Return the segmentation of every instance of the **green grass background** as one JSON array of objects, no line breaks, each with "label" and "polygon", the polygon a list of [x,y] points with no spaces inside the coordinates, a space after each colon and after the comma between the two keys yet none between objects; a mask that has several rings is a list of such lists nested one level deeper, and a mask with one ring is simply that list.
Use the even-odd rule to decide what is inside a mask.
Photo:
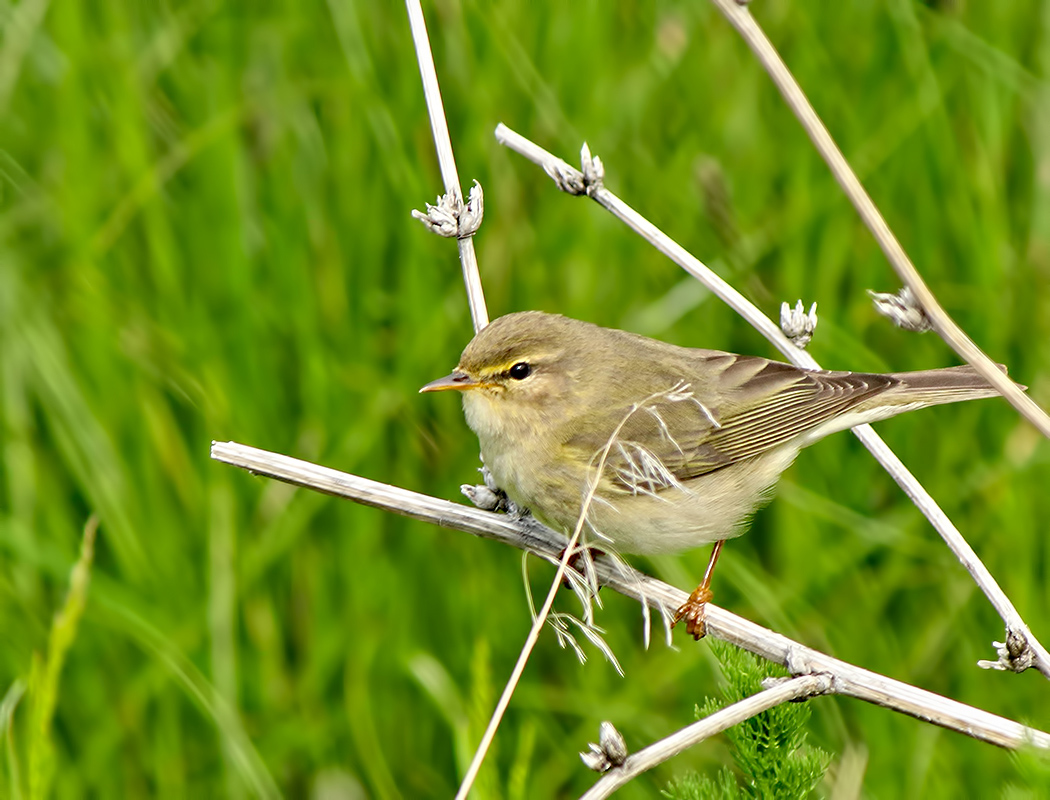
[{"label": "green grass background", "polygon": [[[208,460],[210,440],[236,440],[448,498],[475,475],[478,449],[453,397],[417,395],[418,386],[447,372],[472,333],[453,243],[429,235],[408,215],[442,190],[404,9],[398,2],[0,2],[0,691],[13,700],[46,647],[89,514],[101,521],[87,604],[61,673],[51,727],[54,797],[447,797],[452,795],[530,624],[517,551],[247,475]],[[476,241],[491,315],[537,307],[692,345],[774,354],[752,330],[594,204],[558,193],[540,170],[496,145],[491,131],[501,120],[572,161],[585,139],[606,164],[608,185],[774,315],[782,300],[818,301],[821,322],[810,351],[828,368],[899,371],[958,363],[938,338],[899,332],[872,311],[864,289],[896,290],[897,280],[760,67],[726,22],[705,2],[444,3],[425,5],[460,172],[486,188],[486,221]],[[1045,406],[1050,402],[1050,4],[886,1],[801,6],[761,1],[753,7],[908,251],[952,315]],[[729,545],[715,581],[718,603],[833,655],[1000,714],[1050,729],[1050,685],[1038,675],[978,671],[1002,624],[927,523],[852,436],[841,434],[802,454],[749,534]],[[684,725],[720,680],[707,644],[644,647],[637,605],[608,593],[599,620],[627,673],[621,679],[596,651],[584,666],[543,636],[477,786],[478,798],[573,797],[593,782],[575,755],[612,719],[633,750]],[[1002,401],[921,411],[878,428],[954,519],[1038,635],[1050,642],[1050,448]],[[1037,767],[988,745],[847,699],[816,700],[810,740],[836,755],[827,786],[867,797],[1021,796],[1048,788]],[[42,690],[30,685],[4,734],[0,793],[24,794]],[[714,770],[728,755],[715,739],[635,782],[622,797],[652,797],[674,774]],[[686,589],[696,582],[706,551],[643,565]],[[541,592],[551,570],[532,565],[533,586]]]}]

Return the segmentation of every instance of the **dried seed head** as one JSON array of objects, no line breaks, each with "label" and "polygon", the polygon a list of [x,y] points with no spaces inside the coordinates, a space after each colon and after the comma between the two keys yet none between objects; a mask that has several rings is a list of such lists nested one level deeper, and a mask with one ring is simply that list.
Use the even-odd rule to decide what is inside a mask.
[{"label": "dried seed head", "polygon": [[780,323],[782,331],[792,340],[795,345],[801,349],[805,348],[811,339],[818,322],[816,313],[817,303],[813,303],[807,315],[805,311],[802,301],[798,300],[795,307],[791,308],[787,302],[782,303]]},{"label": "dried seed head", "polygon": [[922,333],[932,329],[932,325],[924,310],[919,304],[909,287],[905,286],[897,294],[868,291],[877,312],[888,318],[896,325],[905,330]]},{"label": "dried seed head", "polygon": [[581,758],[586,766],[596,772],[603,773],[614,767],[622,766],[626,761],[628,753],[624,738],[610,721],[603,721],[600,726],[599,739],[599,744],[589,743],[589,751],[580,753]]}]

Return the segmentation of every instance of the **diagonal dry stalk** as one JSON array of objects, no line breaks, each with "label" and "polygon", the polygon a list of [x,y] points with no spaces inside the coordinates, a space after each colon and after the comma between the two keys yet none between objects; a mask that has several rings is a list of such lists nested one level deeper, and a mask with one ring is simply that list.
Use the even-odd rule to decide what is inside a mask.
[{"label": "diagonal dry stalk", "polygon": [[[796,347],[777,325],[734,288],[602,184],[602,166],[598,158],[592,158],[586,143],[582,150],[583,170],[578,170],[501,123],[494,132],[498,141],[541,166],[562,190],[574,194],[589,196],[620,219],[724,301],[764,336],[794,364],[807,369],[819,369],[820,365],[809,353]],[[851,429],[933,525],[984,593],[1003,620],[1006,630],[1005,643],[995,643],[998,659],[979,662],[981,666],[1020,672],[1033,667],[1050,679],[1050,654],[1032,633],[1010,600],[969,544],[932,497],[868,424]]]},{"label": "diagonal dry stalk", "polygon": [[542,607],[535,615],[532,626],[519,654],[518,659],[506,684],[456,795],[457,800],[466,798],[483,763],[499,725],[519,682],[527,662],[552,609],[555,598],[569,567],[569,563],[582,540],[584,528],[588,527],[600,537],[601,533],[589,521],[588,517],[613,447],[618,444],[621,431],[634,414],[643,409],[648,409],[657,399],[670,397],[681,393],[681,387],[677,386],[663,392],[655,393],[641,402],[633,404],[610,435],[606,443],[598,453],[594,473],[586,490],[575,527],[559,559],[557,569]]},{"label": "diagonal dry stalk", "polygon": [[1042,409],[997,367],[996,363],[985,354],[947,313],[923,279],[850,166],[796,80],[745,4],[731,0],[711,0],[733,26],[752,50],[796,116],[842,189],[877,242],[900,279],[911,291],[937,333],[962,358],[971,365],[990,383],[1038,430],[1050,439],[1050,416]]},{"label": "diagonal dry stalk", "polygon": [[802,700],[830,692],[834,683],[830,675],[818,673],[801,675],[778,682],[758,693],[730,705],[626,757],[622,763],[606,771],[596,784],[581,796],[581,800],[603,800],[634,778],[707,739],[782,703]]},{"label": "diagonal dry stalk", "polygon": [[[830,693],[859,699],[966,735],[1000,747],[1015,749],[1029,744],[1050,751],[1050,734],[828,656],[713,605],[706,605],[707,635],[725,641],[785,667],[793,676],[826,674],[831,677]],[[556,565],[566,550],[567,538],[530,518],[519,519],[439,499],[290,457],[231,442],[213,442],[211,458],[265,476],[455,530],[466,532],[522,549]],[[659,610],[679,607],[688,594],[621,563],[617,564],[606,558],[597,558],[593,567],[602,585]]]}]

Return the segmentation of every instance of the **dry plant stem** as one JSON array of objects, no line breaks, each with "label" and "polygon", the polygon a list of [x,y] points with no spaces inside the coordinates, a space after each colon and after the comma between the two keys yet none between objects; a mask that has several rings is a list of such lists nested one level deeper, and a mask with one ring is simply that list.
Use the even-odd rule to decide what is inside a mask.
[{"label": "dry plant stem", "polygon": [[[464,199],[456,166],[425,22],[419,0],[406,0],[406,4],[440,168],[447,193],[457,207],[462,207]],[[458,239],[459,254],[475,332],[485,327],[489,321],[472,235]]]},{"label": "dry plant stem", "polygon": [[616,440],[623,426],[638,407],[636,405],[624,418],[611,435],[601,453],[594,480],[588,488],[574,530],[565,547],[543,606],[534,618],[532,626],[513,669],[456,795],[456,800],[465,800],[473,784],[490,747],[503,716],[523,673],[525,666],[538,639],[543,626],[546,622],[583,529],[612,445]]},{"label": "dry plant stem", "polygon": [[[405,0],[440,167],[447,194],[458,217],[464,206],[464,200],[453,152],[425,22],[419,0]],[[535,621],[513,671],[469,767],[456,798],[465,798],[474,781],[534,645],[551,606],[569,557],[568,549],[563,563],[559,568],[559,577],[555,580],[543,609]],[[489,320],[473,240],[473,233],[465,235],[461,232],[457,240],[463,276],[475,332],[487,326]]]},{"label": "dry plant stem", "polygon": [[[473,784],[490,747],[503,716],[523,673],[526,664],[546,622],[583,529],[589,508],[597,488],[597,477],[589,488],[574,530],[565,547],[543,606],[537,614],[514,667],[456,795],[456,800],[465,800]],[[602,452],[596,474],[601,475],[611,446],[627,418],[625,417],[611,437]]]},{"label": "dry plant stem", "polygon": [[[1016,671],[1034,667],[1050,679],[1050,654],[1032,634],[1012,603],[957,529],[931,496],[868,424],[851,429],[928,519],[973,578],[1001,617],[1005,625],[1008,655],[1003,660]],[[794,364],[807,369],[819,369],[820,365],[809,353],[796,347],[778,326],[745,297],[682,247],[602,185],[590,185],[585,193],[624,222],[661,252],[698,280],[745,319]],[[568,176],[568,180],[555,179],[559,186],[584,182],[583,173],[501,123],[495,130],[497,140],[540,166],[551,176]]]},{"label": "dry plant stem", "polygon": [[629,756],[623,764],[607,771],[595,785],[581,796],[580,800],[602,800],[637,776],[668,760],[689,748],[723,731],[782,703],[825,693],[832,687],[831,676],[815,674],[791,678],[722,709]]},{"label": "dry plant stem", "polygon": [[578,527],[558,564],[555,576],[543,605],[533,621],[533,624],[523,645],[516,663],[493,712],[489,722],[456,794],[456,800],[466,800],[491,745],[503,716],[515,691],[555,600],[579,536],[580,529]]},{"label": "dry plant stem", "polygon": [[[706,612],[707,634],[786,667],[793,675],[826,674],[832,678],[830,693],[857,698],[964,734],[1004,748],[1016,748],[1028,744],[1050,750],[1050,734],[1023,725],[847,663],[811,649],[709,603]],[[271,452],[231,442],[213,442],[211,458],[251,472],[455,530],[459,530],[526,550],[556,565],[565,549],[567,538],[531,519],[517,519],[432,497]],[[601,584],[648,605],[663,615],[682,604],[687,593],[622,564],[598,557],[593,566]]]},{"label": "dry plant stem", "polygon": [[901,281],[912,290],[914,296],[929,318],[934,329],[957,354],[970,364],[1006,397],[1009,402],[1045,436],[1050,437],[1050,417],[1031,398],[1015,385],[948,315],[924,281],[851,168],[795,79],[748,9],[734,0],[713,0],[714,4],[736,29],[762,64],[811,139],[816,149],[827,163],[833,175],[877,241]]},{"label": "dry plant stem", "polygon": [[[753,326],[786,356],[799,366],[818,368],[816,361],[804,351],[800,350],[786,337],[778,326],[734,288],[611,192],[602,186],[592,186],[585,191],[589,196],[628,225],[657,249],[702,283]],[[583,176],[580,171],[500,122],[495,131],[497,141],[540,166],[549,174],[568,174],[583,184]]]}]

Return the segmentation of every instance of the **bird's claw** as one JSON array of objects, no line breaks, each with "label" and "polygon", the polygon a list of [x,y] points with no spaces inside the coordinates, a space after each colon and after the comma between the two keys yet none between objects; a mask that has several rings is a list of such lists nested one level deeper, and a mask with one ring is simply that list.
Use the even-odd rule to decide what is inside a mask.
[{"label": "bird's claw", "polygon": [[713,597],[713,592],[707,587],[700,584],[690,595],[685,603],[677,609],[673,618],[672,627],[684,619],[686,623],[686,633],[698,641],[706,635],[706,624],[705,615],[706,605]]}]

